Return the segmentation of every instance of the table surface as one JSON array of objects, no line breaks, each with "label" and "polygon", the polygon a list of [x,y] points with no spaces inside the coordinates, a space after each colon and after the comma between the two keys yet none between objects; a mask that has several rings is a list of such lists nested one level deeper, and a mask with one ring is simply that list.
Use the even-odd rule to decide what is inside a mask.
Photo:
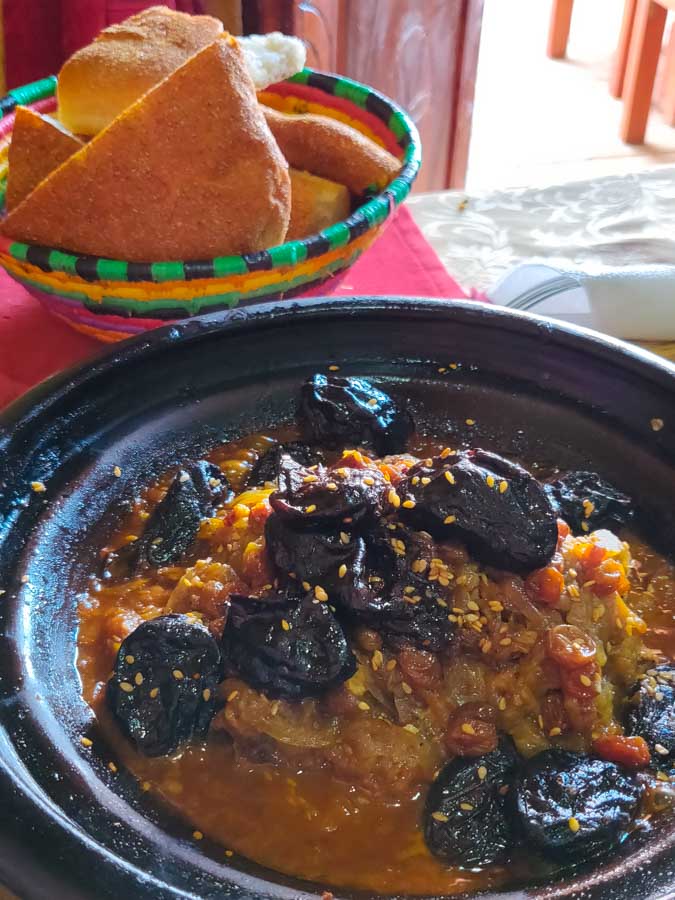
[{"label": "table surface", "polygon": [[[414,195],[406,201],[416,222],[451,274],[465,290],[485,291],[510,269],[522,262],[543,262],[568,269],[600,264],[608,265],[673,264],[675,260],[675,167],[669,166],[638,173],[536,188],[471,193],[450,191]],[[675,342],[648,342],[641,345],[675,361]]]}]

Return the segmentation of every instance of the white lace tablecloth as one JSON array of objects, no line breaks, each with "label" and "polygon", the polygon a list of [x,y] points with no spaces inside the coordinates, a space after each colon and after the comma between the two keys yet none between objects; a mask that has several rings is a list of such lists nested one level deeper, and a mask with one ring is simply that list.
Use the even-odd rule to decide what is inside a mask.
[{"label": "white lace tablecloth", "polygon": [[556,185],[545,188],[506,190],[473,194],[451,191],[414,195],[407,202],[416,222],[451,274],[467,292],[473,289],[484,291],[516,264],[526,261],[539,261],[566,268],[584,268],[586,264],[626,265],[675,263],[675,167],[662,167],[641,173]]}]

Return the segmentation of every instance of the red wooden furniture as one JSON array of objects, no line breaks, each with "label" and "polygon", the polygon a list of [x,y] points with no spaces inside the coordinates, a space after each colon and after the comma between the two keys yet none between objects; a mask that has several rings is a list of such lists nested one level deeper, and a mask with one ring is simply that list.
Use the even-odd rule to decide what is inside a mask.
[{"label": "red wooden furniture", "polygon": [[[668,10],[675,10],[675,0],[636,0],[635,16],[627,58],[622,93],[624,105],[620,129],[621,138],[628,144],[641,144],[644,140],[652,98],[657,67],[661,51]],[[671,39],[668,56],[668,63],[663,91],[666,121],[675,124],[675,39]]]},{"label": "red wooden furniture", "polygon": [[553,59],[565,58],[569,34],[574,0],[553,0],[549,28],[547,47],[547,55]]}]

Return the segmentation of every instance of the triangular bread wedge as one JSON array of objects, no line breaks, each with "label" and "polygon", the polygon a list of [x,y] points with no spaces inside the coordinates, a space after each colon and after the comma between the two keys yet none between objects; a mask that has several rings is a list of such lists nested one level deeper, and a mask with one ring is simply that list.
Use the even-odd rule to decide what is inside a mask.
[{"label": "triangular bread wedge", "polygon": [[80,252],[131,261],[195,259],[257,251],[283,241],[290,215],[290,182],[287,163],[268,129],[239,46],[228,34],[203,49],[131,106],[48,177],[7,217],[2,231],[14,239]]},{"label": "triangular bread wedge", "polygon": [[42,115],[26,107],[18,106],[16,112],[8,154],[9,170],[6,197],[7,210],[13,209],[51,172],[83,146],[83,142],[69,132],[53,119]]},{"label": "triangular bread wedge", "polygon": [[223,32],[222,22],[212,16],[195,16],[171,10],[164,6],[156,6],[141,11],[122,22],[105,28],[92,42],[72,55],[59,72],[57,91],[60,120],[74,133],[92,136],[99,132],[127,107],[167,76],[194,54],[213,41]]}]

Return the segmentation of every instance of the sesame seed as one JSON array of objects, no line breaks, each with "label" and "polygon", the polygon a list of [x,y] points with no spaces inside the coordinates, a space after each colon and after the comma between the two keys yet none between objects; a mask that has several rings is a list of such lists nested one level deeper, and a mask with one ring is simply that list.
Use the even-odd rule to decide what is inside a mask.
[{"label": "sesame seed", "polygon": [[495,600],[493,601],[489,601],[488,605],[490,609],[495,612],[499,612],[503,611],[504,607],[500,601]]},{"label": "sesame seed", "polygon": [[155,687],[149,692],[149,696],[154,699],[158,696],[159,692],[159,688]]},{"label": "sesame seed", "polygon": [[375,480],[370,476],[365,476],[363,479],[364,484],[369,485],[367,486],[372,486],[375,484]]},{"label": "sesame seed", "polygon": [[396,668],[397,663],[397,659],[392,659],[387,662],[387,663],[385,667],[387,671],[391,671]]},{"label": "sesame seed", "polygon": [[303,483],[312,483],[318,481],[318,476],[317,476],[313,474],[309,474],[303,478]]},{"label": "sesame seed", "polygon": [[317,585],[314,590],[315,598],[321,602],[326,602],[328,599],[328,595],[324,589],[319,585]]},{"label": "sesame seed", "polygon": [[412,477],[411,482],[413,485],[417,485],[420,481],[420,477],[416,475]]},{"label": "sesame seed", "polygon": [[488,486],[488,487],[493,488],[495,484],[495,479],[493,475],[489,474],[486,478],[486,482]]},{"label": "sesame seed", "polygon": [[461,731],[465,734],[470,735],[475,735],[476,733],[474,727],[469,723],[462,723],[461,727]]},{"label": "sesame seed", "polygon": [[570,817],[568,820],[568,826],[570,830],[574,833],[578,832],[580,829],[580,824],[578,820],[574,817]]},{"label": "sesame seed", "polygon": [[143,781],[141,784],[141,790],[145,792],[149,791],[151,787],[151,783],[147,781]]},{"label": "sesame seed", "polygon": [[659,418],[651,418],[650,423],[652,430],[656,432],[662,430],[664,423],[663,419]]},{"label": "sesame seed", "polygon": [[448,816],[444,814],[439,811],[432,812],[432,818],[436,821],[440,823],[448,823]]},{"label": "sesame seed", "polygon": [[404,730],[412,734],[419,734],[419,729],[415,726],[412,724],[406,724],[403,730]]},{"label": "sesame seed", "polygon": [[444,524],[453,524],[456,520],[456,516],[454,515],[449,515],[444,518]]},{"label": "sesame seed", "polygon": [[586,675],[582,674],[579,679],[582,685],[587,686],[585,687],[590,687],[592,683],[591,679]]},{"label": "sesame seed", "polygon": [[339,371],[340,367],[337,365],[333,364],[328,367],[329,371],[333,372],[335,371]]},{"label": "sesame seed", "polygon": [[588,499],[583,499],[582,504],[585,518],[589,518],[595,509],[595,505],[592,501]]},{"label": "sesame seed", "polygon": [[415,507],[416,505],[415,501],[408,499],[403,502],[402,505],[404,508],[411,509]]},{"label": "sesame seed", "polygon": [[482,781],[486,778],[487,774],[487,768],[484,766],[479,766],[477,770],[478,779]]},{"label": "sesame seed", "polygon": [[84,747],[91,747],[93,743],[92,740],[86,737],[81,737],[80,742]]},{"label": "sesame seed", "polygon": [[499,485],[499,491],[501,494],[505,493],[508,489],[508,485],[507,481],[503,480],[502,480]]},{"label": "sesame seed", "polygon": [[425,486],[426,486],[431,483],[431,478],[427,476],[423,476],[421,479],[421,484]]},{"label": "sesame seed", "polygon": [[227,849],[225,852],[226,857],[231,858],[234,854],[233,850]]},{"label": "sesame seed", "polygon": [[281,621],[282,630],[287,631],[291,630],[291,627],[287,620],[283,619]]},{"label": "sesame seed", "polygon": [[549,736],[552,737],[559,736],[562,732],[561,733],[561,728],[556,726],[556,727],[551,728],[549,732]]},{"label": "sesame seed", "polygon": [[211,695],[211,689],[207,688],[202,691],[202,697],[205,702],[209,702]]},{"label": "sesame seed", "polygon": [[501,697],[498,702],[498,706],[499,710],[503,711],[505,710],[507,706],[507,702],[505,697]]},{"label": "sesame seed", "polygon": [[121,468],[117,465],[116,464],[113,468],[113,473],[115,477],[120,477],[122,473],[122,472]]},{"label": "sesame seed", "polygon": [[475,425],[475,420],[470,418],[467,418],[465,421],[466,425],[471,426]]},{"label": "sesame seed", "polygon": [[317,508],[315,504],[311,504],[305,508],[305,513],[308,514],[315,512]]},{"label": "sesame seed", "polygon": [[544,724],[544,723],[542,715],[539,715],[537,719],[539,727],[539,728],[543,730]]},{"label": "sesame seed", "polygon": [[34,492],[39,493],[46,491],[46,487],[42,481],[31,481],[31,488]]},{"label": "sesame seed", "polygon": [[193,831],[193,838],[198,841],[203,839],[204,836],[202,832],[198,830],[194,830],[196,831]]},{"label": "sesame seed", "polygon": [[347,568],[346,564],[341,564],[338,570],[338,577],[340,578],[344,578],[347,573]]},{"label": "sesame seed", "polygon": [[587,522],[583,521],[581,523],[581,527],[584,532],[588,532],[589,530],[589,526]]},{"label": "sesame seed", "polygon": [[460,803],[460,809],[461,809],[465,811],[471,811],[475,808],[472,804],[464,802]]},{"label": "sesame seed", "polygon": [[471,600],[470,599],[467,603],[467,607],[472,610],[475,611],[479,611],[480,607],[479,606],[475,601]]},{"label": "sesame seed", "polygon": [[388,491],[388,502],[397,509],[401,503],[400,498],[396,491],[393,488]]},{"label": "sesame seed", "polygon": [[456,484],[455,483],[455,478],[453,474],[448,470],[444,471],[444,476],[448,482],[452,485]]},{"label": "sesame seed", "polygon": [[447,458],[449,456],[454,455],[454,451],[450,448],[449,447],[445,447],[441,452],[440,454],[440,458],[443,459]]},{"label": "sesame seed", "polygon": [[384,659],[383,655],[381,650],[376,650],[373,654],[371,660],[371,664],[374,671],[378,670],[382,667]]},{"label": "sesame seed", "polygon": [[29,576],[27,575],[23,575],[20,580],[22,584],[28,584],[29,582]]},{"label": "sesame seed", "polygon": [[6,592],[6,590],[4,589],[0,589],[0,596],[4,595]]},{"label": "sesame seed", "polygon": [[143,682],[144,678],[141,672],[137,672],[134,678],[135,684],[140,686]]},{"label": "sesame seed", "polygon": [[367,711],[371,709],[368,703],[364,701],[359,701],[358,706],[359,709],[363,711]]},{"label": "sesame seed", "polygon": [[377,406],[378,402],[376,398],[371,398],[367,401],[367,405],[373,408]]},{"label": "sesame seed", "polygon": [[449,368],[453,370],[456,370],[458,367],[458,363],[449,363]]},{"label": "sesame seed", "polygon": [[346,533],[342,531],[340,533],[340,539],[341,543],[346,544],[348,544],[350,540],[350,536]]},{"label": "sesame seed", "polygon": [[502,639],[499,642],[501,646],[508,646],[512,644],[512,640],[510,637],[506,637]]},{"label": "sesame seed", "polygon": [[129,693],[133,691],[133,685],[128,682],[124,681],[119,684],[120,689],[127,693]]},{"label": "sesame seed", "polygon": [[439,374],[443,374],[448,370],[444,367],[441,367],[437,369],[437,370]]},{"label": "sesame seed", "polygon": [[184,676],[183,672],[177,669],[174,669],[172,675],[173,673],[173,677],[177,680],[180,680],[184,678]]},{"label": "sesame seed", "polygon": [[230,702],[237,698],[239,695],[239,691],[237,690],[232,690],[227,697],[227,701]]},{"label": "sesame seed", "polygon": [[664,756],[669,754],[669,750],[664,746],[661,744],[655,744],[654,748],[657,753]]},{"label": "sesame seed", "polygon": [[109,762],[108,764],[108,768],[112,773],[116,773],[118,771],[117,767],[114,762]]},{"label": "sesame seed", "polygon": [[403,690],[405,694],[409,695],[413,692],[412,688],[408,683],[404,682],[401,683],[402,690]]},{"label": "sesame seed", "polygon": [[329,482],[326,484],[326,488],[330,491],[337,491],[338,487],[336,483],[334,482]]}]

